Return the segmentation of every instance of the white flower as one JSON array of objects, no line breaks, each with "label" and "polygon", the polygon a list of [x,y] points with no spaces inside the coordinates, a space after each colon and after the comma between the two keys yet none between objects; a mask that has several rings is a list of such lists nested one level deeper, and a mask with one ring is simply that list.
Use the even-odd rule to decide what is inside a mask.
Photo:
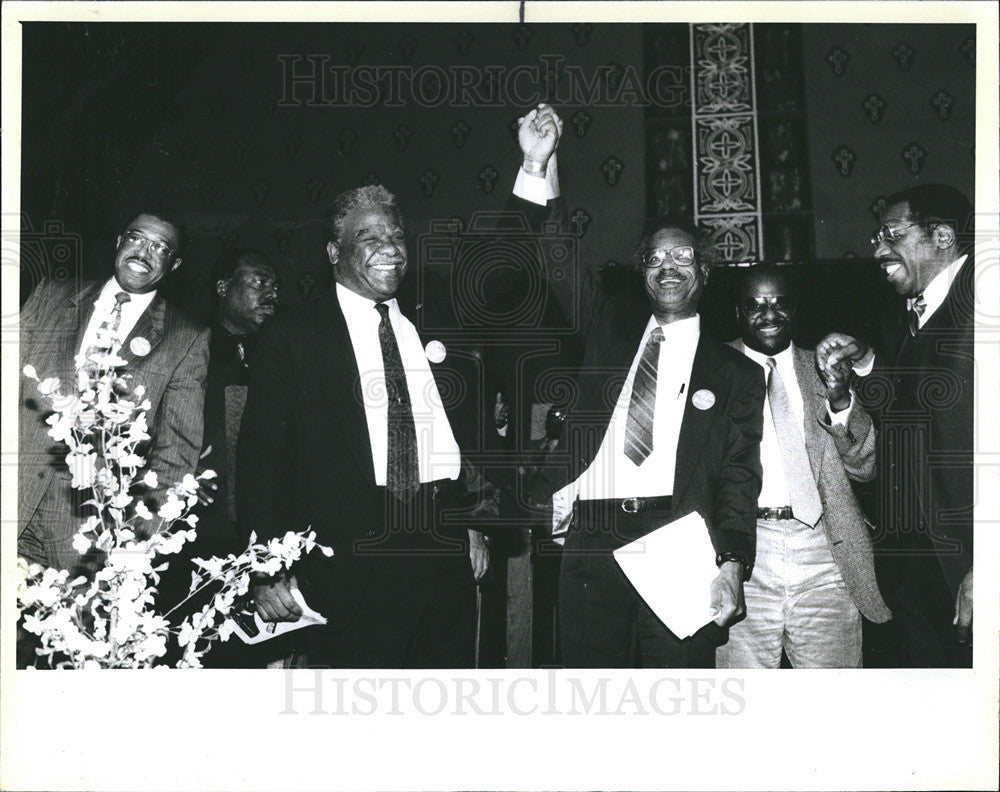
[{"label": "white flower", "polygon": [[78,489],[90,488],[94,483],[96,474],[97,457],[96,453],[71,453],[65,458],[72,475],[71,487]]},{"label": "white flower", "polygon": [[193,528],[195,527],[199,519],[197,515],[193,514],[188,514],[183,520]]},{"label": "white flower", "polygon": [[169,494],[166,502],[158,509],[158,516],[165,521],[170,522],[175,520],[180,517],[184,510],[184,503],[178,499],[175,495]]},{"label": "white flower", "polygon": [[23,369],[23,373],[26,377],[37,380],[38,376],[36,371],[34,367],[30,365],[25,365]]},{"label": "white flower", "polygon": [[143,501],[136,502],[135,511],[136,516],[144,520],[150,520],[154,517]]},{"label": "white flower", "polygon": [[226,618],[218,628],[219,639],[222,641],[228,641],[234,630],[235,626],[235,622],[230,618]]},{"label": "white flower", "polygon": [[184,474],[182,481],[175,487],[179,495],[191,496],[197,492],[199,485],[197,480],[192,473]]},{"label": "white flower", "polygon": [[210,480],[214,479],[218,476],[215,471],[210,469],[206,469],[199,474],[198,477],[199,480]]},{"label": "white flower", "polygon": [[114,494],[110,500],[110,505],[117,509],[123,509],[129,505],[133,500],[132,496],[128,494],[127,490],[123,490],[115,494]]},{"label": "white flower", "polygon": [[92,541],[81,533],[77,533],[74,537],[72,543],[75,550],[81,554],[85,553],[92,548]]},{"label": "white flower", "polygon": [[60,379],[53,377],[49,377],[38,384],[38,391],[42,394],[47,396],[56,392],[60,384]]},{"label": "white flower", "polygon": [[152,489],[158,488],[158,477],[156,471],[149,471],[143,476],[142,483],[146,486]]},{"label": "white flower", "polygon": [[78,411],[82,406],[82,402],[76,394],[63,395],[61,394],[56,394],[52,396],[52,406],[55,411],[62,414],[71,415]]}]

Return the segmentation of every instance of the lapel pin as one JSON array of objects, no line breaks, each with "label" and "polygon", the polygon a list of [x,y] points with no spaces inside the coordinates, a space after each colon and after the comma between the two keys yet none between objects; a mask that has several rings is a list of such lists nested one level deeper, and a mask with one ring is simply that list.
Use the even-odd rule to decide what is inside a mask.
[{"label": "lapel pin", "polygon": [[692,404],[697,408],[701,410],[708,410],[714,405],[716,398],[713,392],[707,389],[701,389],[692,394]]},{"label": "lapel pin", "polygon": [[149,354],[151,350],[151,346],[149,341],[145,337],[137,336],[130,341],[129,347],[131,352],[136,356],[143,357]]},{"label": "lapel pin", "polygon": [[430,363],[439,364],[445,360],[446,356],[446,348],[444,344],[437,340],[432,340],[425,346],[425,354]]}]

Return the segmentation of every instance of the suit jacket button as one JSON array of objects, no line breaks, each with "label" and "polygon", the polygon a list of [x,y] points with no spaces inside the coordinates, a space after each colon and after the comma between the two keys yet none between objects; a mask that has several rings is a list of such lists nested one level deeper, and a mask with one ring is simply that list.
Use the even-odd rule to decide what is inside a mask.
[{"label": "suit jacket button", "polygon": [[376,531],[374,530],[370,530],[366,532],[366,536],[370,538],[375,537],[376,535]]}]

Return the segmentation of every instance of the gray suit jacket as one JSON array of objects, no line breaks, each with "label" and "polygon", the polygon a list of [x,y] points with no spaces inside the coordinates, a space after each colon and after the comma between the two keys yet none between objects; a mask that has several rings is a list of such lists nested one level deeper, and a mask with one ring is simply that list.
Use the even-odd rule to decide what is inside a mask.
[{"label": "gray suit jacket", "polygon": [[[817,528],[825,531],[835,561],[858,609],[869,620],[880,623],[890,620],[891,613],[883,600],[875,578],[872,543],[867,522],[852,490],[849,479],[861,482],[873,480],[875,473],[876,434],[871,418],[856,398],[847,425],[839,426],[830,424],[826,408],[826,389],[816,370],[813,350],[793,348],[793,360],[804,409],[804,437],[808,455],[823,507],[823,515]],[[738,340],[731,344],[741,351],[745,350],[742,342]]]},{"label": "gray suit jacket", "polygon": [[[161,487],[169,487],[196,468],[202,445],[204,386],[207,371],[209,330],[200,328],[158,295],[139,319],[118,354],[128,361],[124,372],[132,374],[132,387],[143,384],[152,408],[146,413],[152,439],[144,452],[148,470],[157,471]],[[55,376],[61,378],[64,390],[75,388],[75,357],[104,282],[90,282],[79,288],[74,284],[42,280],[34,290],[22,310],[20,320],[20,365],[32,364],[41,378]],[[49,438],[44,420],[51,411],[45,399],[36,390],[35,383],[22,377],[19,402],[19,534],[24,530],[57,473],[65,471],[65,447]],[[81,500],[70,490],[68,481],[56,481],[50,497],[56,499],[61,526],[51,526],[53,534],[73,536],[78,526],[72,501]],[[141,357],[130,350],[131,339],[144,336],[150,345],[149,353]]]}]

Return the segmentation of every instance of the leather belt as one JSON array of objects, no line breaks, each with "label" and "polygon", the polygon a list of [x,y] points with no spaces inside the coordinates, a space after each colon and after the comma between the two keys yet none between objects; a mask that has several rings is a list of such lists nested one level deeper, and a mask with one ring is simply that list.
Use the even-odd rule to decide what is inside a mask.
[{"label": "leather belt", "polygon": [[763,519],[779,520],[782,519],[793,519],[793,514],[791,506],[784,506],[780,507],[758,507],[757,512],[757,519]]},{"label": "leather belt", "polygon": [[621,499],[606,499],[581,501],[580,505],[594,507],[604,504],[628,514],[636,514],[656,510],[666,510],[670,508],[672,503],[672,496],[656,496],[654,497],[632,497]]}]

